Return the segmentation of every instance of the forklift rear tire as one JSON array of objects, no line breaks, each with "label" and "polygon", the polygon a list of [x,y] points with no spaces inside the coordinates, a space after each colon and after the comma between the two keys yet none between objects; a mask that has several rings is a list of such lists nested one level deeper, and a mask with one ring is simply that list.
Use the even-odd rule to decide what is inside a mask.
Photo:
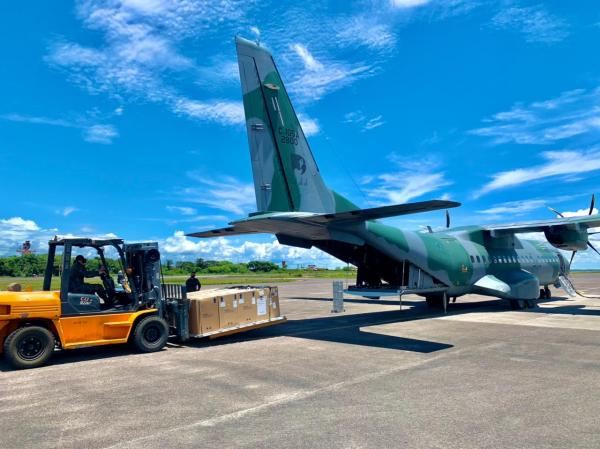
[{"label": "forklift rear tire", "polygon": [[7,359],[14,368],[23,369],[38,367],[46,363],[52,355],[55,345],[55,336],[47,329],[40,326],[26,326],[18,329],[11,333],[6,339],[4,343],[4,352]]},{"label": "forklift rear tire", "polygon": [[133,346],[137,351],[146,353],[159,351],[164,348],[167,342],[169,334],[169,327],[165,320],[158,316],[153,315],[141,319],[136,325],[131,342]]}]

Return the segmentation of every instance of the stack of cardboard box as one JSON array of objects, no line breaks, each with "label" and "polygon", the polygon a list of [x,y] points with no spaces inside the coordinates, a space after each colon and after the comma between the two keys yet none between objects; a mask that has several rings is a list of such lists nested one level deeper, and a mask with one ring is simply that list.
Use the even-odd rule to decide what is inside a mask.
[{"label": "stack of cardboard box", "polygon": [[191,335],[197,336],[221,330],[275,319],[281,317],[279,302],[278,291],[276,287],[263,287],[259,288],[237,288],[204,290],[196,292],[191,292],[187,295],[190,302],[189,329]]}]

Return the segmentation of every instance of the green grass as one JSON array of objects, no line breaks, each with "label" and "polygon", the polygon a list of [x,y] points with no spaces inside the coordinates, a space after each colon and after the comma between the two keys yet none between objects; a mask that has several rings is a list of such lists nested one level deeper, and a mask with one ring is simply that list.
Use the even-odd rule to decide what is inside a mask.
[{"label": "green grass", "polygon": [[[235,284],[245,285],[260,284],[274,284],[309,278],[344,279],[354,280],[355,273],[349,273],[341,271],[326,271],[288,270],[269,273],[254,273],[234,275],[200,275],[198,276],[203,286]],[[6,290],[8,285],[12,283],[20,283],[23,289],[42,290],[43,277],[0,277],[0,290]],[[188,276],[181,276],[169,275],[164,277],[165,283],[178,283],[183,284]],[[52,289],[60,289],[60,280],[53,276]],[[85,282],[92,283],[98,283],[98,279],[89,279]]]},{"label": "green grass", "polygon": [[[9,284],[13,283],[17,283],[21,285],[24,291],[25,290],[29,289],[34,291],[42,289],[43,283],[43,277],[0,277],[0,291],[6,290]],[[59,289],[60,285],[60,279],[57,278],[53,278],[52,283],[52,289]]]}]

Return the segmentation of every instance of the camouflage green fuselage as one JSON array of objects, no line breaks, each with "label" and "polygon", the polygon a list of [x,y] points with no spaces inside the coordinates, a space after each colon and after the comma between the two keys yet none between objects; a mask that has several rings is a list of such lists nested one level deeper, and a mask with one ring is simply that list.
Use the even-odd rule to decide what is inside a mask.
[{"label": "camouflage green fuselage", "polygon": [[491,275],[511,285],[524,271],[536,277],[540,286],[554,284],[561,270],[561,255],[558,250],[540,241],[518,239],[516,235],[500,239],[493,238],[481,228],[471,227],[450,229],[444,232],[418,232],[403,230],[376,222],[366,222],[364,238],[365,242],[394,259],[399,261],[406,260],[417,266],[447,286],[449,295],[459,295],[472,292],[474,284],[484,276]]}]

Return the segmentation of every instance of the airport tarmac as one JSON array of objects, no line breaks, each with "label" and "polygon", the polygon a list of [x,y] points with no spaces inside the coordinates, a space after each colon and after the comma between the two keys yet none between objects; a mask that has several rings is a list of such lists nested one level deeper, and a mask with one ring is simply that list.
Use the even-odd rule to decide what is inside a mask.
[{"label": "airport tarmac", "polygon": [[[398,300],[392,297],[383,301],[346,297],[345,313],[331,314],[332,280],[306,280],[280,285],[281,307],[290,320],[282,325],[208,342],[200,341],[184,346],[171,345],[157,354],[131,354],[127,348],[96,348],[56,353],[52,365],[28,371],[10,371],[5,362],[0,362],[0,447],[5,448],[322,448],[600,448],[600,299],[568,298],[562,290],[553,290],[555,297],[528,311],[511,311],[506,301],[468,295],[449,307],[447,315],[427,308],[421,298],[406,296],[400,312]],[[600,294],[600,275],[575,275],[575,285],[588,294]]]}]

